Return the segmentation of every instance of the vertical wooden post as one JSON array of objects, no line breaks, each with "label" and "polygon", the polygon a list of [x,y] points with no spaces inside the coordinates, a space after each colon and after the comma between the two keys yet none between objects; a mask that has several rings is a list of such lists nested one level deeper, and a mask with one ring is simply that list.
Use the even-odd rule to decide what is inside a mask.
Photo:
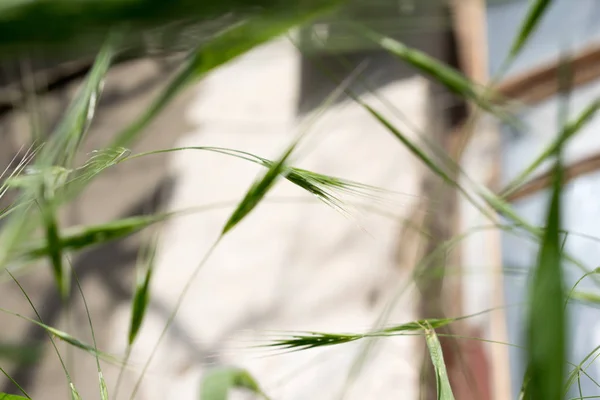
[{"label": "vertical wooden post", "polygon": [[[485,85],[489,80],[486,14],[486,5],[484,0],[452,0],[454,27],[458,41],[458,52],[462,69],[469,78],[477,83]],[[511,398],[511,388],[508,351],[506,346],[496,344],[488,346],[487,358],[491,377],[491,398],[495,400],[502,400]],[[491,265],[491,283],[492,289],[488,303],[495,307],[504,306],[501,246],[501,239],[499,230],[487,230],[483,237],[486,244],[486,259],[480,261],[480,265]],[[484,183],[489,187],[495,187],[499,185],[500,159],[500,151],[498,133],[493,126],[476,122],[465,129],[478,129],[493,130],[486,135],[494,142],[493,159],[488,167],[489,171],[484,178]],[[501,310],[489,314],[485,331],[489,332],[489,337],[483,338],[501,342],[507,342],[506,323],[505,313]],[[455,139],[454,151],[457,162],[462,162],[462,147],[463,137],[471,138],[471,132],[462,132]],[[478,328],[479,334],[484,334],[484,330]]]}]

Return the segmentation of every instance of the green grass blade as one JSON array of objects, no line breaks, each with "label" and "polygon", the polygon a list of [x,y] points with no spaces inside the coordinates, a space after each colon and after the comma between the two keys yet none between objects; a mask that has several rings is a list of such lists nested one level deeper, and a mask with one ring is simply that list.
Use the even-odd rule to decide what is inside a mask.
[{"label": "green grass blade", "polygon": [[33,49],[64,48],[71,50],[85,49],[98,43],[99,38],[105,37],[113,27],[128,27],[128,40],[134,45],[141,41],[141,35],[151,29],[158,29],[180,21],[193,20],[201,26],[203,22],[209,22],[234,12],[241,17],[253,15],[260,11],[275,13],[289,10],[293,14],[299,15],[309,6],[314,8],[333,3],[329,0],[322,0],[289,2],[285,0],[231,0],[209,1],[182,0],[174,1],[139,0],[114,1],[98,0],[49,0],[43,1],[13,0],[7,5],[2,4],[8,0],[4,0],[0,5],[0,48],[3,53],[7,53]]},{"label": "green grass blade", "polygon": [[564,127],[551,144],[546,147],[531,164],[510,183],[507,186],[502,192],[502,197],[506,197],[515,191],[519,186],[523,184],[532,173],[545,161],[558,150],[562,146],[592,120],[600,108],[600,99],[597,99],[586,107],[576,119],[568,123]]},{"label": "green grass blade", "polygon": [[397,336],[408,333],[422,331],[428,327],[428,329],[437,329],[451,324],[457,321],[475,317],[489,312],[490,310],[485,310],[475,314],[451,318],[429,319],[420,320],[409,322],[403,324],[391,326],[378,330],[362,333],[341,333],[307,332],[300,332],[274,340],[273,342],[260,347],[288,350],[303,350],[326,346],[342,344],[367,338]]},{"label": "green grass blade", "polygon": [[511,47],[509,54],[509,60],[514,59],[520,52],[533,32],[534,32],[542,17],[549,7],[551,3],[551,0],[534,0],[532,3],[515,39]]},{"label": "green grass blade", "polygon": [[82,400],[82,399],[76,388],[72,382],[71,382],[69,386],[70,386],[71,395],[71,399],[74,400]]},{"label": "green grass blade", "polygon": [[145,262],[146,265],[144,273],[139,273],[138,279],[135,290],[132,303],[132,313],[129,330],[128,339],[128,345],[131,346],[134,342],[141,326],[146,312],[150,297],[150,283],[154,266],[156,251],[156,244],[153,244],[150,248],[149,253]]},{"label": "green grass blade", "polygon": [[388,120],[383,115],[361,100],[359,99],[355,99],[358,103],[402,143],[410,152],[423,162],[433,172],[441,178],[447,183],[456,186],[455,181],[432,160],[424,151]]},{"label": "green grass blade", "polygon": [[258,158],[268,169],[261,179],[256,181],[250,188],[238,206],[234,211],[225,225],[222,231],[222,236],[231,230],[257,206],[274,184],[276,180],[280,175],[286,177],[290,174],[290,170],[285,164],[300,141],[306,134],[310,128],[323,113],[324,110],[342,93],[348,80],[331,93],[320,107],[317,113],[307,120],[306,124],[300,128],[302,128],[297,136],[277,162],[265,162],[266,160]]},{"label": "green grass blade", "polygon": [[[389,191],[380,188],[360,183],[289,166],[281,169],[281,174],[284,178],[308,192],[316,197],[327,205],[346,215],[348,214],[344,209],[342,202],[338,199],[336,192],[346,193],[362,197],[373,197],[375,193],[384,193]],[[272,168],[275,162],[247,152],[226,148],[198,146],[191,146],[189,147],[184,147],[165,149],[136,154],[125,159],[122,161],[132,160],[137,158],[155,154],[191,150],[210,151],[238,158],[258,164],[266,168]]]},{"label": "green grass blade", "polygon": [[7,379],[11,381],[20,392],[27,397],[16,396],[18,395],[12,395],[4,393],[0,393],[0,400],[12,400],[31,399],[31,398],[18,382],[15,381],[4,369],[0,367],[0,372],[5,375]]},{"label": "green grass blade", "polygon": [[44,214],[44,221],[46,233],[46,243],[47,255],[50,260],[56,284],[62,299],[65,300],[69,297],[70,282],[64,268],[63,257],[63,249],[59,234],[57,223],[53,210],[48,206],[43,212]]},{"label": "green grass blade", "polygon": [[[59,239],[59,246],[65,251],[75,251],[98,245],[122,238],[142,230],[154,224],[164,221],[177,213],[163,213],[150,216],[139,216],[126,218],[102,224],[83,227],[66,230]],[[25,245],[23,250],[20,251],[20,257],[30,261],[48,255],[51,251],[46,243],[33,242]]]},{"label": "green grass blade", "polygon": [[0,393],[0,400],[22,400],[31,399],[31,397],[26,397],[4,393]]},{"label": "green grass blade", "polygon": [[[7,269],[7,273],[15,283],[31,307],[37,317],[39,322],[43,323],[41,316],[37,310],[31,299],[23,287],[13,274]],[[63,370],[69,384],[72,382],[71,377],[64,361],[60,353],[53,337],[47,330],[46,333],[55,352]],[[17,315],[13,313],[9,314]],[[28,320],[28,319],[21,317],[24,319]]]},{"label": "green grass blade", "polygon": [[115,357],[109,354],[97,350],[92,346],[84,343],[65,332],[30,318],[6,309],[0,308],[0,311],[17,317],[25,320],[37,325],[44,329],[48,334],[73,346],[89,353],[93,355],[97,355],[103,359],[110,361],[116,361]]},{"label": "green grass blade", "polygon": [[548,213],[546,226],[530,291],[530,305],[527,332],[528,364],[530,379],[525,392],[525,399],[534,399],[561,400],[565,375],[566,351],[566,312],[564,306],[564,293],[561,263],[562,254],[560,248],[560,214],[561,170],[560,161],[557,161],[552,198]]},{"label": "green grass blade", "polygon": [[102,48],[96,58],[95,62],[86,79],[85,83],[71,103],[66,113],[54,133],[49,143],[44,146],[40,155],[42,164],[68,166],[71,162],[89,127],[95,113],[96,107],[102,92],[105,77],[114,55],[114,46],[115,36],[112,36]]},{"label": "green grass blade", "polygon": [[295,12],[268,14],[247,19],[221,33],[192,53],[190,60],[181,72],[173,79],[169,85],[140,117],[122,132],[118,136],[111,147],[127,146],[134,141],[139,134],[170,102],[173,98],[190,84],[199,80],[209,72],[273,38],[283,34],[295,26],[307,22],[330,10],[340,2],[336,0],[327,0],[319,2],[311,2],[310,6],[304,7]]},{"label": "green grass blade", "polygon": [[94,352],[96,363],[98,375],[101,400],[108,400],[108,391],[106,383],[101,369],[100,360],[98,356],[98,349],[97,342],[91,316],[87,302],[81,286],[81,284],[72,264],[69,259],[69,265],[76,282],[79,291],[83,302],[91,333],[93,342]]},{"label": "green grass blade", "polygon": [[455,69],[432,57],[416,49],[408,47],[403,43],[389,37],[367,29],[361,29],[364,35],[375,42],[384,49],[414,67],[423,74],[432,78],[463,98],[472,101],[483,109],[497,115],[501,115],[499,108],[488,99],[494,97],[491,92],[485,97],[478,92],[482,92],[475,83]]},{"label": "green grass blade", "polygon": [[[563,392],[563,396],[566,397],[571,387],[574,383],[580,377],[581,373],[588,374],[584,371],[599,357],[598,351],[600,350],[600,346],[596,346],[579,364],[573,366],[575,367],[568,376]],[[589,361],[588,365],[584,366],[588,361]],[[595,382],[594,378],[590,379]],[[600,387],[600,385],[596,385]]]},{"label": "green grass blade", "polygon": [[427,345],[436,376],[437,388],[437,400],[455,400],[449,380],[444,360],[441,345],[434,329],[429,326],[425,330],[425,336]]},{"label": "green grass blade", "polygon": [[250,188],[242,200],[232,214],[226,223],[222,231],[223,236],[233,228],[257,206],[274,184],[277,178],[281,174],[283,174],[286,169],[284,164],[291,154],[295,147],[295,143],[289,147],[280,159],[271,166],[261,179],[255,182]]},{"label": "green grass blade", "polygon": [[[55,167],[63,167],[71,163],[73,157],[86,132],[94,112],[95,106],[101,93],[102,83],[112,58],[112,37],[103,48],[97,57],[84,85],[70,105],[65,115],[57,128],[41,149],[32,168],[33,172],[30,182],[20,197],[20,204],[28,204],[36,200],[42,212],[42,222],[47,235],[48,249],[52,251],[51,261],[61,296],[65,297],[67,293],[60,257],[61,250],[55,240],[58,235],[58,229],[55,216],[56,212],[55,195],[57,187],[62,185],[64,174],[56,174]],[[7,226],[3,231],[0,240],[3,244],[0,249],[0,266],[5,265],[9,255],[36,227],[40,222],[38,217],[32,214],[32,209],[28,206],[13,215]]]},{"label": "green grass blade", "polygon": [[207,372],[202,381],[200,397],[200,400],[227,400],[229,389],[240,388],[246,389],[265,399],[268,399],[254,378],[246,370],[233,367],[224,367],[211,370]]}]

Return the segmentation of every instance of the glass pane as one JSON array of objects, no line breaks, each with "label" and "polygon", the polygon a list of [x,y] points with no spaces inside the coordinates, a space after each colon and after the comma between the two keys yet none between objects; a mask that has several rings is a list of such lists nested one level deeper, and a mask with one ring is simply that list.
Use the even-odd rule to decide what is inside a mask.
[{"label": "glass pane", "polygon": [[[554,0],[538,28],[506,76],[514,75],[557,59],[563,51],[568,49],[572,52],[576,52],[594,43],[600,45],[600,3],[596,0]],[[497,73],[508,53],[515,35],[524,17],[531,2],[526,0],[497,0],[488,2],[487,11],[487,20],[490,75]]]}]

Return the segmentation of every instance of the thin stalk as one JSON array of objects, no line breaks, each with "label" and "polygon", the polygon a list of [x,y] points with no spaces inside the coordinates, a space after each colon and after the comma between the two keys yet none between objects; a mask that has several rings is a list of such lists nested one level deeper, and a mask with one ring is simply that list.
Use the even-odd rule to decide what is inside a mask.
[{"label": "thin stalk", "polygon": [[130,400],[133,400],[138,392],[145,375],[156,353],[159,346],[173,322],[184,300],[187,293],[191,287],[202,267],[203,267],[218,245],[223,237],[223,235],[220,235],[206,253],[187,281],[180,294],[177,299],[176,303],[150,355],[144,366],[140,375],[133,389]]}]

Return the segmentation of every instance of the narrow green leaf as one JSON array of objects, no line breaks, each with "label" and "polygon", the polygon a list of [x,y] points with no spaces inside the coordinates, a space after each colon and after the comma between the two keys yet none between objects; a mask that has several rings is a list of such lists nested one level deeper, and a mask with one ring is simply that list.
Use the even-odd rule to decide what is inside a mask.
[{"label": "narrow green leaf", "polygon": [[128,39],[134,45],[138,44],[143,33],[175,24],[182,21],[195,21],[201,28],[203,23],[208,23],[226,15],[235,13],[243,18],[261,11],[275,13],[289,10],[300,15],[307,5],[314,7],[333,3],[329,0],[304,1],[268,0],[231,0],[209,1],[180,0],[174,1],[139,0],[116,1],[96,0],[75,1],[71,0],[35,1],[25,0],[3,0],[0,5],[0,48],[3,54],[12,51],[30,51],[32,47],[47,50],[49,46],[69,49],[72,53],[76,49],[86,50],[90,46],[98,43],[98,39],[106,36],[113,27],[124,26],[128,28]]},{"label": "narrow green leaf", "polygon": [[208,371],[202,381],[201,389],[200,400],[227,400],[229,390],[235,388],[241,388],[249,390],[265,399],[268,399],[252,376],[246,370],[233,367],[225,367]]},{"label": "narrow green leaf", "polygon": [[289,157],[295,147],[295,142],[284,154],[280,159],[271,166],[261,179],[255,182],[250,188],[223,228],[222,233],[224,235],[234,227],[256,207],[273,185],[277,177],[285,172],[285,162]]},{"label": "narrow green leaf", "polygon": [[600,108],[600,99],[597,99],[588,105],[579,115],[575,120],[568,122],[557,136],[535,159],[531,164],[510,183],[509,183],[505,189],[501,191],[501,196],[505,197],[509,195],[519,188],[536,169],[562,146],[592,120]]},{"label": "narrow green leaf", "polygon": [[588,292],[578,291],[574,291],[570,293],[570,298],[580,301],[585,302],[597,304],[600,304],[600,294]]},{"label": "narrow green leaf", "polygon": [[73,266],[68,258],[66,259],[69,261],[70,271],[74,277],[83,302],[91,333],[93,346],[99,380],[99,384],[101,397],[101,400],[108,400],[108,391],[104,379],[101,366],[100,361],[98,354],[98,350],[96,337],[90,312],[87,301],[82,288],[78,277],[76,272],[73,268]]},{"label": "narrow green leaf", "polygon": [[426,341],[432,363],[433,364],[436,376],[437,388],[437,400],[454,400],[454,397],[447,373],[446,366],[444,361],[442,348],[434,329],[433,330],[430,326],[425,329]]},{"label": "narrow green leaf", "polygon": [[[60,247],[65,251],[74,251],[105,243],[128,236],[154,224],[165,220],[177,214],[175,213],[163,213],[150,216],[139,216],[126,218],[102,224],[70,229],[64,231],[60,239]],[[20,256],[28,260],[32,260],[49,255],[51,251],[46,243],[42,243],[37,242],[26,244],[20,252]]]},{"label": "narrow green leaf", "polygon": [[307,6],[293,12],[267,14],[249,18],[226,30],[198,48],[191,56],[190,60],[181,72],[176,75],[169,85],[140,117],[122,132],[118,136],[111,147],[127,146],[134,141],[140,132],[170,103],[173,98],[190,84],[199,80],[209,72],[273,38],[282,35],[294,26],[307,22],[324,13],[329,11],[338,4],[339,0],[326,0],[319,2],[310,2]]},{"label": "narrow green leaf", "polygon": [[152,244],[146,261],[145,274],[140,274],[138,278],[132,303],[132,314],[130,324],[128,339],[128,344],[131,346],[135,340],[143,321],[147,308],[149,300],[149,295],[150,282],[154,265],[156,252],[156,245]]},{"label": "narrow green leaf", "polygon": [[69,385],[71,393],[71,399],[74,400],[82,400],[82,399],[75,387],[73,383],[71,382]]},{"label": "narrow green leaf", "polygon": [[561,400],[565,375],[566,351],[566,312],[564,306],[564,293],[561,263],[562,254],[560,248],[560,200],[562,171],[560,161],[557,161],[551,202],[547,217],[546,229],[544,233],[530,292],[530,305],[527,332],[528,368],[530,375],[530,380],[525,392],[525,399],[534,399]]},{"label": "narrow green leaf", "polygon": [[[103,48],[97,57],[93,67],[86,80],[84,85],[70,105],[59,125],[41,149],[32,168],[36,173],[32,174],[31,185],[24,190],[19,200],[21,204],[29,204],[36,201],[42,212],[42,222],[47,235],[49,253],[53,267],[53,271],[63,299],[67,294],[68,286],[64,280],[65,275],[62,271],[61,249],[56,241],[58,230],[55,217],[56,213],[55,190],[64,182],[54,173],[56,167],[64,167],[69,165],[86,132],[92,117],[101,92],[103,80],[112,58],[112,37]],[[0,266],[4,266],[8,260],[9,255],[40,223],[39,218],[32,215],[32,208],[28,206],[14,214],[3,231],[0,240],[3,244],[0,248]],[[58,174],[61,179],[65,174]]]},{"label": "narrow green leaf", "polygon": [[[7,269],[6,272],[16,284],[23,295],[24,296],[34,312],[39,322],[43,322],[42,318],[37,309],[33,303],[30,297],[27,293],[23,287],[13,274]],[[71,377],[62,357],[60,353],[53,337],[47,330],[46,333],[55,352],[62,368],[64,372],[68,382],[71,383],[72,381]],[[5,310],[1,310],[3,311],[29,321],[29,318],[23,317],[18,314],[9,312]],[[28,396],[18,385],[17,383],[13,381],[14,384],[17,385],[26,396]],[[13,380],[12,379],[5,373],[9,379]]]},{"label": "narrow green leaf", "polygon": [[[363,107],[367,111],[372,115],[391,133],[398,139],[419,159],[433,172],[448,184],[453,186],[473,205],[484,215],[490,217],[492,216],[489,211],[482,207],[465,188],[452,178],[430,157],[382,115],[356,96],[352,96],[353,100]],[[538,228],[531,225],[516,213],[508,203],[485,187],[476,187],[477,194],[493,209],[510,220],[519,227],[524,229],[529,233],[537,237],[541,237],[542,231]],[[567,254],[563,255],[568,261],[586,272],[589,272],[585,265],[575,258]],[[452,166],[460,171],[460,167],[456,165]]]},{"label": "narrow green leaf", "polygon": [[370,106],[359,99],[355,99],[357,102],[402,143],[414,155],[427,165],[428,168],[447,183],[456,186],[455,181],[445,172],[424,152],[394,125],[381,114]]},{"label": "narrow green leaf", "polygon": [[27,399],[31,399],[31,398],[21,385],[11,376],[2,368],[0,366],[0,372],[14,385],[25,397],[18,396],[14,395],[10,395],[5,393],[0,393],[0,400],[4,399],[9,400]]},{"label": "narrow green leaf", "polygon": [[15,395],[4,393],[0,393],[0,400],[26,400],[31,398]]},{"label": "narrow green leaf", "polygon": [[455,69],[432,57],[416,49],[408,47],[403,43],[389,37],[368,29],[362,28],[361,30],[367,37],[380,45],[381,47],[417,69],[423,74],[432,78],[443,85],[451,91],[467,99],[472,101],[484,110],[500,115],[500,109],[492,103],[489,99],[495,97],[489,92],[487,96],[483,96],[477,85],[465,76]]},{"label": "narrow green leaf", "polygon": [[511,47],[509,55],[509,59],[514,59],[519,53],[529,38],[536,28],[542,17],[547,10],[552,0],[534,0],[529,8],[528,12]]},{"label": "narrow green leaf", "polygon": [[[574,368],[568,376],[566,383],[564,387],[563,396],[566,397],[571,387],[574,383],[579,378],[582,373],[588,375],[585,371],[598,357],[597,353],[600,349],[600,346],[596,346],[592,351],[588,353],[584,359],[578,364],[574,366]],[[521,398],[518,400],[522,400]],[[586,365],[584,364],[589,363]]]},{"label": "narrow green leaf", "polygon": [[111,361],[117,361],[114,357],[106,353],[96,350],[94,347],[84,343],[65,332],[55,328],[47,325],[41,322],[14,312],[4,309],[0,308],[0,311],[17,317],[23,319],[39,326],[55,338],[57,338],[75,347],[85,351],[93,355],[97,355],[106,360]]},{"label": "narrow green leaf", "polygon": [[43,148],[40,155],[40,161],[44,167],[55,165],[68,167],[85,135],[95,113],[96,106],[102,93],[104,79],[112,60],[114,53],[113,47],[116,38],[114,34],[101,49],[83,85],[76,96],[71,102],[66,112],[58,126],[52,135],[50,140]]},{"label": "narrow green leaf", "polygon": [[107,387],[106,382],[101,371],[99,371],[99,375],[100,389],[101,400],[109,400],[108,390]]},{"label": "narrow green leaf", "polygon": [[47,253],[51,263],[56,284],[62,299],[65,300],[68,298],[70,289],[70,281],[67,274],[65,272],[63,260],[63,249],[59,235],[57,224],[54,214],[49,206],[44,211],[44,221],[46,232],[46,245]]}]

